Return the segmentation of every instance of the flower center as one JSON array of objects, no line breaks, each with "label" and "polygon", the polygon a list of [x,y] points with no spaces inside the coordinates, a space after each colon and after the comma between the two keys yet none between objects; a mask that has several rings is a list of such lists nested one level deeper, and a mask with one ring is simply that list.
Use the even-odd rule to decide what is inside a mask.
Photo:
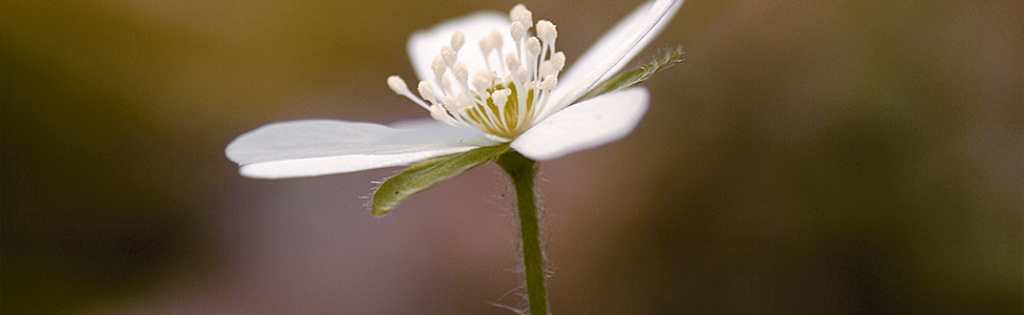
[{"label": "flower center", "polygon": [[[417,87],[420,97],[413,95],[400,77],[394,76],[388,77],[388,84],[397,94],[405,96],[429,111],[434,119],[456,126],[471,126],[501,140],[510,141],[532,127],[544,112],[550,94],[557,84],[557,77],[565,65],[565,55],[561,52],[556,52],[554,46],[557,34],[555,25],[543,19],[536,23],[535,36],[529,36],[528,32],[534,25],[531,12],[520,3],[510,10],[511,21],[508,32],[515,46],[509,47],[504,46],[507,37],[496,29],[479,40],[480,51],[483,55],[484,64],[481,69],[471,69],[458,59],[458,54],[465,41],[464,33],[456,31],[452,36],[449,45],[444,46],[431,64],[434,77],[432,81],[422,80]],[[470,79],[470,69],[474,75]]]}]

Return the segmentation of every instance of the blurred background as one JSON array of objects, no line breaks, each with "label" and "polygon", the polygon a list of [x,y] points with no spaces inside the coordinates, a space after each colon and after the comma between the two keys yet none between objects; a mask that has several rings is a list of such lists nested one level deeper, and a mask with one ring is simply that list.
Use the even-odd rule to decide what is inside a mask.
[{"label": "blurred background", "polygon": [[[714,1],[689,0],[663,34],[633,62],[637,65],[681,44],[687,59],[648,82],[654,103],[638,131],[617,143],[541,164],[547,250],[554,275],[548,283],[555,314],[788,314],[838,313],[1021,314],[1024,310],[1024,184],[1024,3],[1017,1]],[[413,198],[382,220],[371,217],[364,204],[375,182],[398,172],[397,168],[314,178],[270,181],[241,178],[222,150],[235,136],[269,122],[310,117],[381,122],[426,117],[424,111],[386,88],[388,74],[414,78],[404,47],[410,33],[444,20],[483,9],[507,11],[515,1],[338,2],[334,1],[93,1],[9,0],[0,3],[0,103],[2,107],[2,314],[508,314],[492,304],[520,305],[510,189],[496,166],[486,165]],[[584,3],[527,1],[536,18],[555,21],[569,62],[641,1],[594,0]]]}]

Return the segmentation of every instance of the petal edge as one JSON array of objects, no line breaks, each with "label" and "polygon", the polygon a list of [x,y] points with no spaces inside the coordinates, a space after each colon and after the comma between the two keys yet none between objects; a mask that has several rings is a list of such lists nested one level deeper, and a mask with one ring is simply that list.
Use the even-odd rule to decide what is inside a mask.
[{"label": "petal edge", "polygon": [[242,166],[241,173],[246,176],[265,178],[277,178],[311,176],[349,172],[409,164],[431,157],[460,152],[480,146],[495,144],[475,129],[444,126],[426,126],[411,128],[393,128],[377,124],[328,120],[301,120],[268,124],[239,136],[226,147],[225,152],[228,158]]},{"label": "petal edge", "polygon": [[[682,4],[683,0],[658,0],[641,5],[618,23],[573,63],[567,71],[561,75],[560,82],[566,85],[555,89],[552,95],[550,114],[570,105],[600,83],[614,75],[632,60],[634,56],[642,50],[671,22],[672,18]],[[611,53],[603,52],[610,49]]]}]

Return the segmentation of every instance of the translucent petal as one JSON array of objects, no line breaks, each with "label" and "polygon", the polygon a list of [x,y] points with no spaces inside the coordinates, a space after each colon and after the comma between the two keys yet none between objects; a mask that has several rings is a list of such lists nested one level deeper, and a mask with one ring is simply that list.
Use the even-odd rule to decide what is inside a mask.
[{"label": "translucent petal", "polygon": [[[465,35],[465,44],[458,54],[458,60],[463,61],[472,74],[478,69],[486,69],[486,65],[479,47],[479,40],[490,35],[495,28],[505,36],[505,50],[512,41],[508,28],[511,23],[507,15],[495,12],[479,12],[473,14],[449,20],[428,29],[415,32],[409,39],[407,49],[413,66],[419,79],[433,82],[434,75],[431,69],[431,62],[440,52],[442,47],[448,45],[454,32],[459,31]],[[503,59],[496,57],[492,55],[493,61],[500,65]]]},{"label": "translucent petal", "polygon": [[614,75],[626,65],[658,35],[671,20],[675,13],[682,4],[682,0],[659,0],[642,5],[621,21],[592,46],[588,51],[575,61],[571,67],[561,77],[559,81],[562,86],[553,91],[549,109],[553,112],[560,110],[585,94],[599,83]]},{"label": "translucent petal", "polygon": [[526,156],[535,160],[547,160],[557,158],[575,152],[613,142],[631,133],[635,128],[647,110],[649,99],[648,92],[642,87],[637,87],[606,94],[581,102],[554,114],[527,131],[511,143],[511,147]]},{"label": "translucent petal", "polygon": [[410,164],[432,157],[465,151],[480,146],[495,144],[475,129],[439,125],[410,128],[393,128],[376,124],[328,120],[304,120],[269,124],[241,135],[226,147],[227,158],[243,166],[240,171],[245,176],[263,178],[279,178],[313,176],[357,171]]}]

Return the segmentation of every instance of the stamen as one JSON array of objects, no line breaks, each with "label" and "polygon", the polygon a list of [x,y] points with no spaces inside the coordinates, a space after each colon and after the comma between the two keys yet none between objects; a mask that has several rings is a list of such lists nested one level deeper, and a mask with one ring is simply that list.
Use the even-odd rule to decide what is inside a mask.
[{"label": "stamen", "polygon": [[424,100],[432,104],[437,103],[433,89],[432,85],[427,81],[420,81],[417,88],[420,95]]},{"label": "stamen", "polygon": [[506,107],[511,91],[506,89],[503,89],[495,91],[491,94],[491,99],[495,105],[499,110],[497,121],[503,122],[504,128],[506,132],[511,132],[513,127],[507,123],[507,114],[504,112],[510,108]]},{"label": "stamen", "polygon": [[533,26],[532,17],[532,12],[527,9],[523,4],[517,4],[511,9],[510,14],[510,19],[515,22],[519,22],[527,29]]},{"label": "stamen", "polygon": [[451,67],[457,60],[457,51],[455,51],[453,47],[446,45],[441,48],[441,53],[440,55],[447,66]]},{"label": "stamen", "polygon": [[485,60],[492,50],[494,50],[494,46],[495,46],[491,37],[490,36],[486,36],[482,38],[481,37],[479,44],[479,46],[485,58]]},{"label": "stamen", "polygon": [[464,63],[456,61],[452,69],[452,72],[458,82],[465,89],[463,90],[468,90],[467,87],[468,78],[469,74],[467,66]]},{"label": "stamen", "polygon": [[457,107],[456,101],[454,97],[450,95],[445,95],[441,100],[444,107],[450,112],[458,110],[458,105]]},{"label": "stamen", "polygon": [[526,49],[529,54],[529,59],[535,58],[539,55],[541,51],[541,47],[540,42],[537,37],[530,37],[526,42]]},{"label": "stamen", "polygon": [[[479,46],[486,66],[488,70],[491,70],[491,66],[490,57],[491,52],[496,50],[496,46],[493,37],[489,36],[485,36],[479,40]],[[500,64],[500,44],[497,50],[498,59]]]},{"label": "stamen", "polygon": [[529,73],[535,75],[528,78],[532,79],[538,79],[536,75],[539,69],[538,58],[541,52],[541,48],[540,41],[535,37],[530,37],[526,42],[525,48],[527,53],[526,58],[528,68],[532,71]]},{"label": "stamen", "polygon": [[558,52],[551,56],[550,61],[552,62],[554,73],[557,76],[558,73],[564,69],[566,58],[563,52]]},{"label": "stamen", "polygon": [[[488,129],[499,129],[498,126],[501,125],[500,120],[501,112],[504,106],[501,106],[497,104],[494,104],[494,107],[485,100],[480,106],[475,107],[474,110],[478,113],[483,113],[483,117],[486,118],[486,122],[482,123],[488,125]],[[491,94],[489,93],[485,96],[489,99],[493,100]]]},{"label": "stamen", "polygon": [[454,32],[450,41],[450,45],[455,51],[459,51],[465,42],[465,37],[463,33],[456,30],[455,34]]},{"label": "stamen", "polygon": [[479,70],[474,76],[472,84],[476,90],[479,95],[486,95],[487,91],[492,85],[492,80],[489,72],[481,70]]},{"label": "stamen", "polygon": [[540,69],[540,76],[543,77],[550,75],[554,71],[553,66],[552,61],[548,60],[543,62],[542,63]]},{"label": "stamen", "polygon": [[457,121],[453,119],[450,113],[445,109],[443,105],[439,104],[433,104],[428,110],[432,118],[450,125],[457,125]]},{"label": "stamen", "polygon": [[536,26],[537,36],[543,41],[547,44],[553,45],[557,37],[557,33],[555,25],[549,21],[545,20],[538,21]]},{"label": "stamen", "polygon": [[557,78],[553,75],[546,75],[540,84],[540,88],[545,91],[550,91],[554,89],[556,87],[557,83]]},{"label": "stamen", "polygon": [[518,59],[515,54],[510,52],[506,55],[505,64],[507,68],[511,71],[520,67],[520,63]]},{"label": "stamen", "polygon": [[[507,35],[497,29],[477,39],[480,49],[486,69],[469,69],[466,64],[458,60],[458,55],[466,40],[464,33],[456,31],[452,34],[449,44],[441,47],[440,52],[431,62],[430,68],[434,75],[433,79],[419,82],[417,89],[420,97],[413,95],[401,78],[394,76],[388,78],[389,87],[398,94],[407,97],[428,110],[433,118],[447,124],[474,127],[497,139],[511,140],[535,124],[538,117],[546,117],[548,109],[545,104],[558,83],[558,76],[565,66],[566,59],[564,53],[556,51],[554,43],[558,36],[556,26],[548,20],[541,20],[534,24],[531,12],[520,4],[512,8],[509,14],[511,21]],[[515,48],[503,51],[504,41],[510,35]],[[536,27],[536,36],[530,36],[529,29]],[[496,55],[496,60],[491,57],[492,53]]]},{"label": "stamen", "polygon": [[490,36],[492,43],[494,49],[500,52],[502,48],[503,44],[503,37],[501,33],[501,32],[496,29],[494,29],[491,34]]},{"label": "stamen", "polygon": [[529,74],[528,70],[524,67],[520,66],[517,70],[514,77],[516,82],[524,83],[527,82]]},{"label": "stamen", "polygon": [[440,55],[434,58],[431,64],[431,68],[436,79],[437,78],[442,78],[447,69],[447,66],[444,61]]},{"label": "stamen", "polygon": [[448,76],[442,76],[444,77],[440,77],[439,83],[440,83],[442,90],[445,94],[453,94],[452,90],[451,89],[451,82]]},{"label": "stamen", "polygon": [[510,34],[515,42],[518,42],[524,38],[526,34],[527,30],[523,24],[519,22],[512,22],[510,26]]},{"label": "stamen", "polygon": [[409,90],[405,82],[400,77],[396,75],[392,75],[387,78],[387,83],[390,88],[397,94],[401,95],[409,93]]},{"label": "stamen", "polygon": [[[518,22],[512,22],[510,26],[510,35],[512,36],[515,47],[515,53],[520,59],[523,58],[522,53],[522,44],[523,40],[527,34],[527,29],[522,23]],[[513,72],[515,68],[511,67],[508,69]]]},{"label": "stamen", "polygon": [[405,97],[411,100],[425,109],[429,109],[429,106],[422,100],[417,97],[411,93],[406,84],[399,76],[393,75],[387,78],[387,84],[395,93]]}]

